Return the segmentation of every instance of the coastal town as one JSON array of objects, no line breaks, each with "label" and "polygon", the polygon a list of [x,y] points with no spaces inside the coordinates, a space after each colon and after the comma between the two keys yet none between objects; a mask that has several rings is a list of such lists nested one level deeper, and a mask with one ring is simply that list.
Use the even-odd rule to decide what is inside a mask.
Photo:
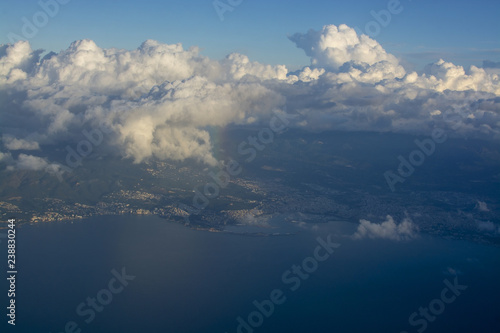
[{"label": "coastal town", "polygon": [[[368,219],[372,221],[382,221],[387,214],[398,220],[408,217],[416,224],[421,232],[456,239],[466,239],[481,242],[495,242],[495,238],[487,238],[478,228],[478,221],[495,218],[493,212],[476,211],[474,215],[467,212],[475,209],[477,205],[475,198],[459,193],[440,192],[432,193],[410,193],[414,199],[410,205],[407,198],[400,196],[389,197],[378,196],[356,189],[348,191],[329,188],[322,185],[307,183],[301,184],[300,188],[288,186],[278,179],[274,181],[259,181],[241,178],[231,180],[231,184],[204,209],[194,209],[189,199],[189,189],[172,188],[165,194],[151,193],[145,189],[128,190],[124,189],[102,196],[101,200],[93,205],[67,201],[55,198],[40,198],[37,206],[44,208],[36,210],[24,210],[12,203],[0,201],[0,212],[3,220],[13,215],[22,223],[46,223],[50,222],[80,220],[96,216],[119,215],[155,215],[197,229],[212,231],[222,231],[228,226],[238,225],[263,224],[273,218],[278,218],[284,221],[316,224],[334,221],[345,221],[356,223],[361,219]],[[424,204],[431,197],[434,201],[448,204],[452,201],[456,208],[455,212]],[[175,200],[182,196],[184,200]]]}]

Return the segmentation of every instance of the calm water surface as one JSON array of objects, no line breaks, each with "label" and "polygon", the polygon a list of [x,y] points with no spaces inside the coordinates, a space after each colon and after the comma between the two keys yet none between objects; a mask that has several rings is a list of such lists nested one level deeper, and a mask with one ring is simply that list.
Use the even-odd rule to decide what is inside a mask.
[{"label": "calm water surface", "polygon": [[[66,323],[73,321],[79,326],[67,332],[136,332],[221,333],[238,331],[238,316],[247,322],[256,308],[253,302],[268,300],[273,289],[282,291],[281,304],[275,306],[272,314],[263,317],[259,327],[240,327],[239,332],[304,332],[416,332],[424,324],[410,325],[409,316],[439,297],[447,279],[468,287],[426,324],[425,332],[500,332],[500,249],[468,242],[446,240],[425,236],[411,242],[396,242],[381,240],[353,240],[345,236],[354,233],[356,226],[345,222],[334,222],[311,228],[293,227],[295,235],[263,237],[196,231],[156,217],[121,216],[117,217],[98,217],[72,223],[56,223],[20,226],[17,235],[17,326],[11,332],[65,332]],[[341,246],[304,278],[297,278],[301,284],[294,292],[290,289],[296,284],[282,280],[282,275],[294,265],[313,255],[318,244],[317,237],[324,239],[329,235]],[[120,293],[112,294],[112,299],[90,320],[90,315],[77,315],[77,307],[108,287],[113,269],[122,272],[136,277]],[[6,260],[1,260],[0,268],[6,272]],[[260,319],[254,312],[254,320]]]}]

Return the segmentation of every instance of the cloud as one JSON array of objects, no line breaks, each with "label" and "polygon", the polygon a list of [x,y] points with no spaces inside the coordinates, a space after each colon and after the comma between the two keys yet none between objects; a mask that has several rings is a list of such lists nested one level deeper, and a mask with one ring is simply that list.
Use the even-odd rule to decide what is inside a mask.
[{"label": "cloud", "polygon": [[398,241],[409,240],[413,239],[417,237],[418,228],[412,223],[410,219],[405,218],[400,224],[396,224],[391,216],[387,214],[386,221],[379,224],[370,222],[370,221],[362,219],[353,237],[355,239],[360,239],[369,238],[374,239],[378,238]]},{"label": "cloud", "polygon": [[487,232],[490,233],[495,233],[500,234],[500,226],[498,226],[492,222],[488,221],[478,221],[477,224],[477,228],[481,231]]},{"label": "cloud", "polygon": [[485,68],[500,68],[500,62],[496,62],[488,60],[483,60],[483,64],[482,67]]},{"label": "cloud", "polygon": [[311,64],[293,73],[283,65],[270,65],[252,61],[245,55],[233,53],[220,60],[211,59],[202,55],[197,47],[186,49],[180,44],[164,44],[148,39],[135,50],[103,49],[90,40],[75,41],[67,49],[57,53],[50,53],[41,59],[39,50],[32,50],[28,42],[0,46],[0,94],[7,97],[0,106],[1,128],[5,149],[39,150],[44,146],[79,142],[86,139],[82,131],[91,131],[105,124],[111,131],[102,142],[113,151],[138,163],[151,158],[181,160],[190,159],[211,165],[215,165],[213,130],[232,125],[259,125],[268,121],[276,109],[302,115],[288,125],[310,130],[370,131],[429,134],[435,126],[448,130],[450,135],[491,139],[500,139],[500,90],[499,75],[473,65],[469,70],[441,59],[429,65],[423,73],[406,72],[396,57],[389,53],[376,41],[365,35],[359,35],[347,25],[328,25],[319,30],[295,34],[289,38],[311,58]]},{"label": "cloud", "polygon": [[438,62],[428,65],[424,71],[426,73],[417,84],[424,88],[432,89],[441,92],[445,90],[465,91],[469,90],[478,91],[487,91],[500,95],[500,88],[498,75],[489,75],[484,69],[472,66],[467,73],[462,66],[458,66],[440,59]]},{"label": "cloud", "polygon": [[49,164],[45,159],[31,155],[21,154],[19,156],[16,164],[19,169],[30,170],[42,170],[48,167],[50,165]]},{"label": "cloud", "polygon": [[45,158],[38,157],[33,155],[21,154],[15,160],[9,153],[7,154],[0,152],[0,162],[5,162],[7,165],[7,170],[19,170],[40,171],[44,171],[49,173],[61,179],[63,172],[71,172],[70,169],[59,164],[50,162]]},{"label": "cloud", "polygon": [[495,76],[500,76],[500,62],[496,62],[487,60],[484,60],[482,66],[481,66],[484,70],[487,73],[491,76],[497,75]]},{"label": "cloud", "polygon": [[312,65],[320,67],[324,67],[335,70],[339,70],[341,66],[348,62],[361,63],[372,65],[382,62],[386,62],[397,65],[399,61],[392,55],[387,53],[380,44],[366,35],[358,36],[355,30],[342,23],[340,26],[330,25],[324,26],[321,31],[310,30],[305,34],[297,33],[289,38],[311,58]]},{"label": "cloud", "polygon": [[249,225],[264,227],[270,227],[269,221],[269,217],[263,216],[257,216],[251,213],[246,215],[245,215],[237,221],[242,224]]},{"label": "cloud", "polygon": [[208,126],[223,127],[229,124],[250,124],[258,117],[265,117],[268,112],[282,105],[284,99],[278,94],[257,83],[217,84],[203,77],[196,76],[182,81],[167,82],[152,89],[149,94],[145,95],[138,101],[122,101],[114,103],[108,112],[114,116],[112,127],[118,135],[118,140],[124,148],[126,156],[134,158],[138,162],[152,156],[164,159],[182,160],[188,158],[193,158],[214,166],[216,162],[211,153],[212,146],[209,132],[204,128]]},{"label": "cloud", "polygon": [[481,212],[489,212],[490,210],[488,208],[486,203],[478,200],[477,203],[477,204],[476,208]]},{"label": "cloud", "polygon": [[0,151],[0,162],[8,163],[12,161],[12,154],[11,156],[10,152],[5,153]]},{"label": "cloud", "polygon": [[28,41],[20,41],[13,45],[0,45],[0,83],[12,83],[16,81],[27,79],[29,73],[33,71],[38,61],[39,56],[42,50],[34,51],[33,52]]},{"label": "cloud", "polygon": [[260,79],[267,80],[271,79],[286,80],[290,79],[287,77],[288,72],[286,66],[282,65],[274,66],[261,64],[257,62],[251,62],[247,56],[241,54],[233,53],[226,57],[221,63],[225,70],[226,74],[226,78],[228,77],[234,80],[239,80],[247,76],[253,76]]},{"label": "cloud", "polygon": [[36,150],[40,149],[38,142],[25,140],[26,139],[17,139],[14,137],[10,135],[3,135],[2,139],[5,147],[10,150]]}]

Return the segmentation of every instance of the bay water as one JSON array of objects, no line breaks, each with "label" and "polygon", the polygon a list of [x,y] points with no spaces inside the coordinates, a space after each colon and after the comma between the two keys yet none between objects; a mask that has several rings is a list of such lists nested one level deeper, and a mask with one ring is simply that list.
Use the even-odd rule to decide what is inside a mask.
[{"label": "bay water", "polygon": [[[220,233],[195,230],[154,216],[101,216],[83,220],[20,226],[17,230],[16,326],[7,325],[7,318],[4,313],[1,326],[12,332],[90,332],[157,333],[292,332],[451,332],[500,332],[500,248],[459,240],[449,240],[423,235],[416,239],[404,242],[376,239],[353,240],[350,236],[356,231],[356,224],[346,222],[293,226],[289,235],[274,235],[271,228],[266,236],[256,236],[242,232]],[[454,295],[452,290],[445,292],[446,303],[442,301],[442,292],[449,284],[461,286]],[[323,245],[328,242],[340,244],[331,254]],[[6,273],[7,250],[1,262],[0,269]],[[7,292],[8,286],[4,279],[2,295]],[[426,315],[420,312],[430,307],[434,309]],[[316,260],[315,254],[323,256],[323,261]],[[8,305],[4,295],[2,309]]]}]

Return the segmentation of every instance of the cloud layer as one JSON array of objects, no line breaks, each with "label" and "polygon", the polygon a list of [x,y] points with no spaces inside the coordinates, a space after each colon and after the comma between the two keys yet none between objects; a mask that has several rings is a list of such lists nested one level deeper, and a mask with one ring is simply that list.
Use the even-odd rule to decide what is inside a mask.
[{"label": "cloud layer", "polygon": [[[427,134],[435,127],[447,128],[456,136],[480,136],[493,139],[500,138],[500,85],[498,72],[472,66],[469,70],[440,59],[429,66],[422,73],[406,72],[396,57],[386,52],[379,43],[365,35],[358,36],[351,27],[330,25],[320,30],[294,35],[289,38],[311,58],[311,64],[296,72],[291,72],[283,65],[273,66],[250,61],[247,56],[234,53],[219,61],[202,56],[197,48],[184,49],[181,44],[168,45],[148,40],[135,50],[103,49],[90,40],[78,40],[59,53],[50,53],[41,59],[41,50],[32,50],[28,42],[0,46],[0,112],[2,139],[2,156],[5,163],[8,151],[30,150],[44,158],[41,146],[63,142],[78,142],[85,138],[83,131],[91,131],[105,124],[111,131],[102,142],[124,156],[140,162],[150,158],[181,160],[189,158],[211,165],[216,164],[210,128],[221,128],[231,124],[257,124],[268,120],[277,108],[302,115],[292,126],[308,129],[333,129],[353,131],[386,131]],[[12,162],[20,166],[41,164],[23,157],[23,161]]]}]

